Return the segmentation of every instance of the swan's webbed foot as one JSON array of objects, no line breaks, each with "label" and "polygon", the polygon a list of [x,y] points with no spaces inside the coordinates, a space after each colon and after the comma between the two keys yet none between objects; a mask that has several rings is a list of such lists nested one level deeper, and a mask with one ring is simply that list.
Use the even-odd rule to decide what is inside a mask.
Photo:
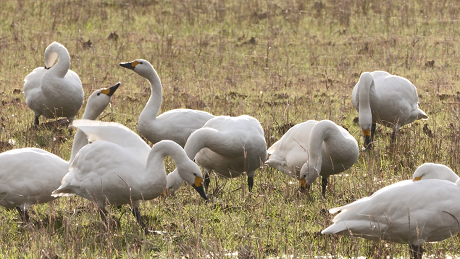
[{"label": "swan's webbed foot", "polygon": [[34,125],[37,126],[39,125],[39,116],[35,116]]}]

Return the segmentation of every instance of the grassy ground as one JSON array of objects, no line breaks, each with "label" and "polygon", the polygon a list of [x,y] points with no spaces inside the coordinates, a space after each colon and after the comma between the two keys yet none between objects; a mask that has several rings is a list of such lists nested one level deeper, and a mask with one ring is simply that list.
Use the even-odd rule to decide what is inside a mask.
[{"label": "grassy ground", "polygon": [[[150,90],[145,79],[117,65],[143,57],[151,62],[162,80],[164,93],[162,111],[178,108],[202,109],[217,115],[249,114],[262,122],[268,146],[277,141],[289,126],[310,119],[329,119],[347,128],[362,146],[362,133],[354,120],[357,114],[351,103],[351,92],[362,71],[384,70],[408,78],[417,86],[421,107],[430,117],[429,121],[417,122],[403,128],[394,147],[389,146],[389,129],[379,127],[376,147],[373,152],[361,153],[357,163],[345,173],[332,177],[325,199],[321,195],[318,180],[309,196],[297,196],[298,183],[273,169],[265,168],[256,173],[254,193],[247,193],[246,177],[230,180],[214,177],[211,186],[211,202],[205,203],[190,187],[183,187],[175,197],[144,202],[141,208],[155,234],[144,235],[129,212],[112,209],[113,217],[121,217],[121,228],[105,231],[94,205],[77,197],[59,199],[49,204],[34,206],[31,215],[35,225],[23,228],[16,212],[0,208],[0,256],[7,258],[107,258],[192,257],[236,257],[243,258],[336,256],[345,257],[409,257],[408,246],[384,242],[370,242],[357,238],[322,236],[319,232],[331,223],[332,216],[325,211],[368,195],[389,184],[409,178],[416,167],[425,162],[444,163],[459,173],[460,126],[458,116],[460,95],[459,78],[459,22],[460,4],[454,0],[417,0],[401,1],[385,0],[265,1],[207,0],[185,1],[110,0],[104,1],[19,1],[1,1],[0,18],[0,141],[2,150],[25,147],[40,147],[68,160],[73,138],[64,126],[32,128],[33,112],[27,108],[22,90],[24,76],[43,63],[43,51],[53,40],[64,44],[71,54],[73,70],[81,76],[86,98],[95,89],[123,82],[101,120],[119,122],[135,130],[138,116],[148,99]],[[443,242],[426,245],[427,254],[434,257],[459,256],[460,239],[456,236]],[[11,138],[16,142],[13,148],[8,142]],[[168,170],[175,166],[169,161]]]}]

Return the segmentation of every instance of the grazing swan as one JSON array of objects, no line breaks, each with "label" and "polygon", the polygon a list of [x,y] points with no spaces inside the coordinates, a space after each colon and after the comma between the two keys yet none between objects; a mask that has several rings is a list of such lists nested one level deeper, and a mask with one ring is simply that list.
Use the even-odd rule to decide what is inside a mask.
[{"label": "grazing swan", "polygon": [[151,96],[141,114],[138,121],[138,129],[141,134],[154,144],[162,140],[172,140],[184,147],[187,139],[191,133],[200,128],[210,119],[215,117],[204,111],[185,109],[175,109],[166,112],[157,117],[162,103],[162,87],[160,79],[153,67],[148,61],[141,59],[137,59],[128,63],[120,63],[120,66],[131,69],[141,76],[145,78],[150,82],[151,88]]},{"label": "grazing swan", "polygon": [[[196,163],[204,168],[205,174],[205,187],[207,188],[210,182],[209,173],[212,171],[224,177],[231,178],[237,177],[246,172],[248,179],[248,187],[250,192],[252,189],[255,170],[261,166],[266,159],[267,155],[267,151],[266,144],[262,127],[257,119],[247,115],[243,115],[238,117],[218,116],[210,120],[201,128],[192,133],[187,141],[184,149],[190,159],[194,159]],[[168,192],[173,192],[182,185],[181,179],[174,174],[177,174],[173,171],[168,178]]]},{"label": "grazing swan", "polygon": [[310,120],[296,125],[287,131],[285,135],[268,149],[270,156],[266,163],[269,166],[275,168],[288,175],[300,179],[302,191],[311,185],[320,174],[322,177],[322,194],[325,195],[328,178],[331,175],[340,173],[351,167],[357,160],[359,152],[359,148],[355,138],[351,135],[343,128],[328,120],[318,121]]},{"label": "grazing swan", "polygon": [[[414,258],[422,258],[424,242],[437,242],[448,238],[460,231],[459,221],[460,217],[460,206],[458,202],[460,195],[460,181],[448,167],[435,164],[423,164],[414,173],[413,180],[402,181],[380,189],[371,196],[363,198],[345,206],[331,209],[330,213],[340,212],[333,220],[334,224],[323,230],[321,234],[336,234],[356,236],[374,240],[387,240],[399,243],[408,243],[411,248],[411,253]],[[457,179],[454,184],[453,179]]]},{"label": "grazing swan", "polygon": [[164,163],[165,156],[171,156],[174,160],[179,174],[186,182],[194,187],[203,198],[207,199],[202,184],[202,174],[198,166],[188,158],[183,149],[175,142],[168,140],[158,142],[151,148],[136,134],[126,127],[117,123],[112,123],[82,120],[77,120],[72,124],[84,132],[92,143],[83,147],[79,152],[70,167],[69,171],[62,180],[62,185],[56,190],[52,192],[52,196],[67,196],[75,194],[95,202],[100,209],[101,216],[104,220],[106,214],[105,206],[109,204],[116,205],[130,204],[132,212],[139,224],[145,229],[138,209],[141,200],[149,200],[158,197],[165,191],[166,183],[166,175]]},{"label": "grazing swan", "polygon": [[[39,116],[42,115],[47,118],[67,117],[71,124],[82,105],[84,96],[81,81],[77,74],[70,69],[70,56],[66,48],[59,43],[53,42],[45,49],[45,67],[40,67],[35,69],[25,77],[25,81],[23,90],[26,100],[26,104],[35,112],[35,125],[39,125]],[[59,61],[53,66],[57,57]]]},{"label": "grazing swan", "polygon": [[[36,148],[23,148],[21,149],[11,150],[0,154],[0,205],[8,208],[12,208],[16,207],[21,216],[24,221],[29,221],[29,216],[27,211],[31,204],[43,203],[56,199],[49,194],[60,186],[62,177],[68,172],[69,166],[68,162],[49,152]],[[120,84],[119,83],[111,87],[97,90],[89,97],[83,118],[93,120],[97,118],[109,104],[112,96]],[[86,136],[83,132],[77,129],[73,144],[72,153],[70,161],[72,161],[79,149],[88,143]]]},{"label": "grazing swan", "polygon": [[365,148],[372,147],[373,140],[377,122],[393,129],[392,139],[394,139],[396,133],[401,127],[418,119],[428,119],[427,114],[418,108],[418,100],[417,89],[410,81],[405,78],[390,74],[383,71],[375,71],[370,73],[366,72],[362,73],[358,82],[355,86],[352,93],[352,102],[355,108],[359,113],[359,124],[365,137]]}]

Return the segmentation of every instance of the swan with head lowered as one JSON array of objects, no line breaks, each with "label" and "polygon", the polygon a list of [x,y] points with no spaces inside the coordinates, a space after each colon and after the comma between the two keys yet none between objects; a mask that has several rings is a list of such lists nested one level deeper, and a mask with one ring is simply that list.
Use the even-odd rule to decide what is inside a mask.
[{"label": "swan with head lowered", "polygon": [[270,156],[266,163],[269,166],[277,169],[284,173],[300,180],[301,184],[301,190],[308,188],[315,181],[317,177],[322,176],[322,194],[325,195],[328,178],[331,175],[340,173],[351,167],[357,160],[359,152],[358,144],[352,135],[348,133],[345,129],[328,120],[318,121],[310,120],[296,125],[287,131],[285,135],[268,149]]},{"label": "swan with head lowered", "polygon": [[[68,172],[69,166],[68,162],[53,154],[44,150],[36,148],[23,148],[8,151],[0,154],[0,205],[9,208],[16,208],[24,221],[28,222],[29,216],[27,211],[32,204],[43,203],[56,199],[50,193],[60,186],[62,177]],[[112,96],[121,83],[118,83],[112,87],[96,90],[88,99],[83,118],[93,120],[99,116],[109,104]],[[82,131],[77,130],[73,143],[72,152],[70,160],[71,162],[76,154],[82,147],[88,143],[86,136]]]},{"label": "swan with head lowered", "polygon": [[[209,184],[209,174],[212,170],[219,175],[224,177],[231,178],[237,177],[246,172],[248,179],[248,187],[250,192],[253,187],[253,182],[255,174],[255,170],[261,166],[266,159],[267,155],[267,151],[263,128],[258,120],[248,115],[243,115],[238,117],[218,116],[210,120],[201,128],[192,133],[188,139],[184,148],[188,157],[204,168],[205,174],[205,187],[207,188]],[[167,192],[173,192],[181,186],[182,181],[175,171],[168,175]]]},{"label": "swan with head lowered", "polygon": [[365,137],[364,148],[372,147],[373,140],[377,122],[385,126],[393,128],[392,140],[401,127],[414,121],[420,119],[428,119],[427,114],[418,108],[418,101],[419,101],[416,88],[410,81],[405,78],[387,73],[383,71],[376,71],[372,72],[366,72],[362,73],[358,82],[355,86],[352,93],[352,102],[355,108],[359,113],[359,124]]},{"label": "swan with head lowered", "polygon": [[162,101],[162,85],[159,76],[153,67],[148,61],[141,59],[137,59],[127,63],[121,63],[120,66],[130,69],[148,80],[151,86],[151,95],[138,120],[138,130],[143,136],[153,143],[156,143],[162,140],[172,140],[184,147],[187,139],[193,131],[201,127],[214,116],[206,112],[197,110],[185,109],[176,109],[165,112],[158,116]]},{"label": "swan with head lowered", "polygon": [[[77,74],[70,69],[70,56],[66,48],[61,43],[53,42],[45,49],[45,66],[34,69],[31,73],[26,76],[23,90],[26,100],[27,106],[33,110],[35,114],[35,125],[39,125],[39,118],[41,115],[47,118],[51,118],[66,117],[71,123],[81,107],[83,102],[84,95],[81,81]],[[53,66],[57,57],[59,61]]]},{"label": "swan with head lowered", "polygon": [[399,243],[409,244],[412,257],[422,259],[424,242],[437,242],[451,237],[460,231],[460,207],[459,203],[460,191],[460,179],[451,169],[443,165],[429,163],[421,166],[413,173],[413,179],[399,182],[382,188],[369,197],[365,197],[345,206],[331,209],[332,214],[339,212],[333,219],[334,224],[323,230],[321,234],[337,234],[361,237],[373,240],[387,240]]},{"label": "swan with head lowered", "polygon": [[107,213],[104,206],[111,204],[116,205],[130,204],[133,214],[140,226],[145,227],[139,211],[140,201],[153,199],[159,196],[165,191],[166,183],[166,174],[164,162],[165,157],[169,156],[173,158],[179,174],[187,183],[194,187],[203,198],[207,199],[202,184],[203,179],[202,174],[198,166],[188,158],[182,147],[173,141],[165,140],[158,142],[151,148],[136,134],[122,124],[95,121],[77,120],[73,124],[85,133],[91,143],[83,147],[78,153],[70,167],[69,171],[62,180],[61,186],[52,192],[52,196],[67,196],[75,194],[96,203],[100,209],[101,217],[105,220]]}]

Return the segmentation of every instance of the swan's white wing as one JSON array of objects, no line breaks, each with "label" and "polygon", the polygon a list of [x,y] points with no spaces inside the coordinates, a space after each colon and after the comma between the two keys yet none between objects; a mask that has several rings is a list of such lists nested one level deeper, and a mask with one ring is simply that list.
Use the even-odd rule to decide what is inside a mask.
[{"label": "swan's white wing", "polygon": [[8,151],[0,154],[0,205],[11,208],[16,206],[25,207],[31,204],[48,202],[54,199],[50,196],[51,192],[59,186],[62,178],[68,170],[68,163],[57,156],[53,154],[40,149],[32,148],[24,148]]},{"label": "swan's white wing", "polygon": [[[323,233],[339,233],[349,235],[348,229],[355,235],[373,239],[380,238],[401,243],[415,243],[427,240],[432,242],[443,240],[458,232],[460,227],[457,220],[460,216],[460,208],[457,203],[460,195],[460,188],[456,185],[449,181],[433,179],[414,182],[410,180],[401,182],[385,187],[371,196],[342,207],[330,211],[342,210],[333,220],[334,225],[326,229]],[[378,224],[389,226],[385,233],[380,233],[374,229]]]},{"label": "swan's white wing", "polygon": [[141,160],[146,161],[151,148],[135,133],[128,128],[118,123],[112,122],[107,122],[88,120],[75,120],[72,124],[80,129],[87,135],[89,142],[99,141],[102,140],[114,143],[128,149],[133,152],[139,155]]}]

